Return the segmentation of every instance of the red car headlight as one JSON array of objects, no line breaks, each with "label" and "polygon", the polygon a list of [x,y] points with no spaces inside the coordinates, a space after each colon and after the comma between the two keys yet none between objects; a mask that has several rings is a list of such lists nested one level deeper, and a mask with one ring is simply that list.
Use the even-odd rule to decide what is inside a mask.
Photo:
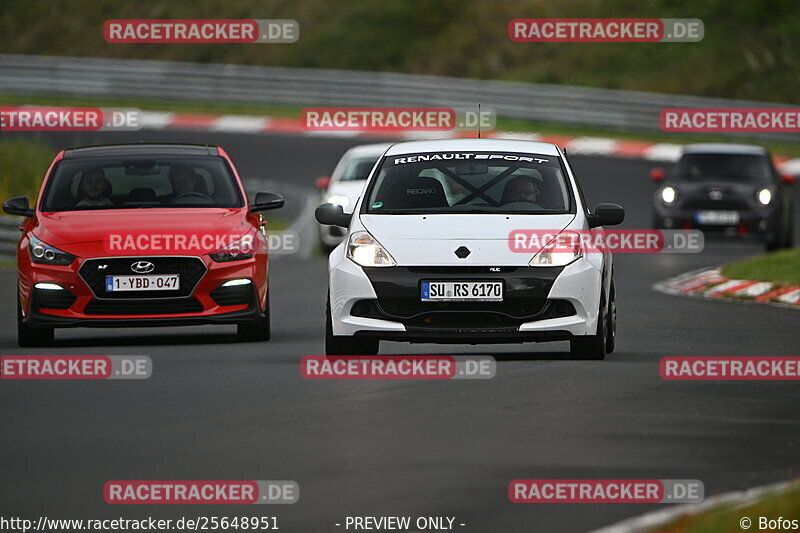
[{"label": "red car headlight", "polygon": [[218,249],[210,254],[211,259],[217,262],[226,262],[252,258],[256,251],[257,245],[256,232],[252,231],[229,244]]}]

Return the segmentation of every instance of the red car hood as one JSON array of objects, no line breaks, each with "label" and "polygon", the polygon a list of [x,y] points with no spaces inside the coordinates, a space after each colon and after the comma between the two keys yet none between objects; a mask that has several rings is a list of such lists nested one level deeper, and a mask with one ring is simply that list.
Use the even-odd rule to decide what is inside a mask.
[{"label": "red car hood", "polygon": [[[35,235],[44,242],[79,257],[126,255],[131,255],[130,250],[115,252],[109,243],[112,236],[161,235],[243,235],[253,228],[246,220],[246,211],[242,209],[214,208],[153,208],[149,209],[68,211],[38,214],[38,225],[33,230]],[[160,255],[171,252],[152,250],[152,255]],[[135,255],[147,253],[139,250]]]}]

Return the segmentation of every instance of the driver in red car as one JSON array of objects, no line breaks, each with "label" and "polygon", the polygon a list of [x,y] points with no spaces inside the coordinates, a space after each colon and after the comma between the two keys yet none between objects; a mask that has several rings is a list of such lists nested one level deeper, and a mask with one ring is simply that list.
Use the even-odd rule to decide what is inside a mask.
[{"label": "driver in red car", "polygon": [[79,188],[83,198],[77,202],[76,207],[114,206],[108,195],[111,187],[102,168],[96,168],[85,172],[82,176],[79,184]]},{"label": "driver in red car", "polygon": [[173,191],[172,198],[181,194],[195,192],[196,182],[196,174],[192,168],[184,165],[173,165],[169,170],[168,175]]}]

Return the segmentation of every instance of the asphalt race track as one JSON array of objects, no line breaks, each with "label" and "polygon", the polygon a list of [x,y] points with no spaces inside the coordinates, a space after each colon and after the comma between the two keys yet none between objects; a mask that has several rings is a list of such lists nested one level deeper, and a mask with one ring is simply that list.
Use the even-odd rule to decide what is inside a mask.
[{"label": "asphalt race track", "polygon": [[[53,349],[19,349],[15,337],[15,271],[0,270],[0,354],[147,355],[153,359],[153,376],[147,380],[75,381],[4,381],[0,383],[0,468],[5,516],[79,518],[278,515],[280,529],[287,532],[344,531],[334,525],[349,515],[456,516],[457,530],[481,532],[583,532],[663,506],[640,504],[511,504],[506,485],[514,478],[701,479],[707,496],[800,476],[800,390],[794,382],[666,382],[658,376],[658,360],[665,355],[799,355],[798,313],[778,308],[677,298],[652,291],[651,284],[682,272],[760,253],[760,246],[737,243],[710,243],[702,254],[617,254],[618,350],[602,362],[568,361],[566,343],[484,346],[382,344],[382,354],[493,354],[498,360],[498,374],[491,380],[419,381],[312,381],[300,377],[300,357],[323,353],[326,259],[283,257],[271,261],[273,340],[268,343],[237,343],[233,326],[196,326],[187,328],[58,330]],[[245,177],[265,177],[310,186],[316,176],[328,173],[344,150],[360,141],[334,137],[159,132],[127,134],[47,134],[41,137],[54,147],[133,140],[218,143],[227,148]],[[301,501],[290,506],[113,506],[103,503],[102,486],[110,479],[273,479],[298,481]],[[626,207],[625,228],[648,228],[652,190],[647,162],[571,156],[590,205],[610,200]]]}]

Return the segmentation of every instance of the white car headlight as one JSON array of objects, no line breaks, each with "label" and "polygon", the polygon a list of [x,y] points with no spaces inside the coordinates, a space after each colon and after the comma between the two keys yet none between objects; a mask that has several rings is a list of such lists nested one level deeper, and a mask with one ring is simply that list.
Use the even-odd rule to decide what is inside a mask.
[{"label": "white car headlight", "polygon": [[758,191],[757,196],[759,203],[765,206],[769,204],[772,198],[772,192],[768,189],[762,189]]},{"label": "white car headlight", "polygon": [[569,264],[576,260],[583,255],[580,236],[574,233],[568,232],[563,232],[543,247],[530,261],[529,266],[535,267],[564,266]]},{"label": "white car headlight", "polygon": [[674,202],[676,197],[676,192],[674,188],[667,186],[662,189],[661,193],[661,197],[665,204],[670,204]]},{"label": "white car headlight", "polygon": [[358,231],[350,235],[347,248],[347,257],[361,266],[368,267],[386,267],[395,266],[396,262],[384,247],[366,231]]},{"label": "white car headlight", "polygon": [[325,202],[330,203],[336,205],[340,205],[343,209],[347,208],[350,202],[349,198],[344,195],[338,195],[334,194],[329,196]]}]

